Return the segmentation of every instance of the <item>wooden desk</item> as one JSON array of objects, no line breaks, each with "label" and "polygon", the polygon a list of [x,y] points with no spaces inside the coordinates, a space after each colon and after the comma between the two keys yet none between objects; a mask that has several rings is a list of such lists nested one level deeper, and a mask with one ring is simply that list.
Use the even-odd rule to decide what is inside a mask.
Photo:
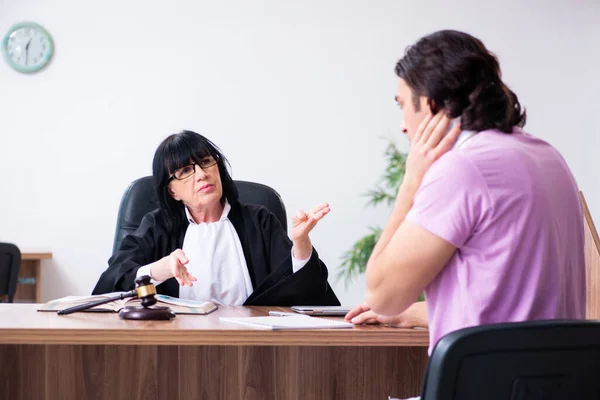
[{"label": "wooden desk", "polygon": [[272,309],[288,311],[284,308],[250,307],[223,307],[208,316],[181,315],[170,321],[128,321],[119,319],[117,314],[81,313],[64,316],[46,312],[36,312],[36,304],[0,305],[0,398],[13,399],[252,399],[365,399],[386,400],[388,395],[403,397],[419,394],[427,360],[428,331],[372,326],[357,327],[353,329],[274,331],[255,329],[219,322],[221,316],[264,316]]},{"label": "wooden desk", "polygon": [[18,283],[14,299],[14,302],[21,303],[41,303],[41,282],[40,277],[41,259],[52,259],[52,253],[48,252],[21,252],[21,261],[18,278],[25,282],[21,283]]}]

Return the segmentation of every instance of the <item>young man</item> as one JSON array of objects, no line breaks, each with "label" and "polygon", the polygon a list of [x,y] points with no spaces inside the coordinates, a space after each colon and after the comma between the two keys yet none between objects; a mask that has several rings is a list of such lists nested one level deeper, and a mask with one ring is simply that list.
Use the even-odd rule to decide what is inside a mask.
[{"label": "young man", "polygon": [[[430,352],[441,337],[450,332],[464,327],[500,322],[563,318],[583,319],[585,315],[586,284],[585,280],[583,214],[576,183],[563,158],[551,145],[522,131],[526,118],[517,97],[502,81],[498,61],[479,40],[465,33],[454,31],[440,31],[424,37],[408,49],[396,66],[399,83],[396,99],[403,112],[403,133],[407,134],[410,144],[405,176],[389,221],[368,262],[366,303],[350,312],[346,318],[354,323],[379,322],[405,327],[426,325],[430,333]],[[414,303],[423,290],[426,295],[426,302]]]}]

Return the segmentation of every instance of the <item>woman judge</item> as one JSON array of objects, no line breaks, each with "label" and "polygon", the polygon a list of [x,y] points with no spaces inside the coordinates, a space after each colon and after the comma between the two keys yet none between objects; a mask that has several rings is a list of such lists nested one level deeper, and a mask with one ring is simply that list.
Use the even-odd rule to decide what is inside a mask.
[{"label": "woman judge", "polygon": [[92,294],[132,290],[135,278],[142,275],[151,275],[159,293],[187,299],[212,301],[228,305],[340,305],[338,300],[327,281],[328,270],[312,246],[309,234],[314,227],[330,210],[328,204],[322,204],[308,213],[300,212],[293,218],[290,239],[275,216],[262,206],[244,204],[239,201],[236,187],[227,169],[227,160],[213,143],[201,135],[188,130],[165,138],[156,151],[153,160],[153,178],[160,204],[159,208],[145,215],[138,229],[132,234],[125,237],[119,249],[109,260],[109,267],[101,276]]}]

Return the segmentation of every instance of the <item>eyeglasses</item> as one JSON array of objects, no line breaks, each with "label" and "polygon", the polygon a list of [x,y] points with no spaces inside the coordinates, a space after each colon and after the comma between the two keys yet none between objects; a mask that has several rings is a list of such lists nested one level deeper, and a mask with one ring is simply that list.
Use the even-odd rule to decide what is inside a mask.
[{"label": "eyeglasses", "polygon": [[198,163],[193,163],[185,166],[178,169],[169,177],[169,181],[174,179],[179,180],[183,180],[190,177],[194,174],[196,170],[196,166],[200,167],[202,170],[206,170],[212,167],[217,164],[217,160],[211,156],[204,158]]}]

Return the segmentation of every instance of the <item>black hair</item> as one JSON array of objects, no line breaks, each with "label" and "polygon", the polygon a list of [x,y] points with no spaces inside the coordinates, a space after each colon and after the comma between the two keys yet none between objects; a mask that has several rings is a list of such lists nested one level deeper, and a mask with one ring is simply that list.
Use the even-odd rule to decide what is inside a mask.
[{"label": "black hair", "polygon": [[517,96],[502,82],[499,62],[495,55],[489,51],[480,40],[466,33],[452,30],[443,30],[428,35],[420,39],[413,45],[407,48],[404,55],[397,63],[395,69],[396,74],[405,81],[412,90],[415,107],[419,111],[419,96],[426,96],[429,100],[429,105],[433,114],[441,110],[445,111],[449,118],[461,117],[461,125],[465,130],[480,131],[491,129],[496,129],[510,134],[515,126],[523,127],[526,122],[526,111],[522,109]]},{"label": "black hair", "polygon": [[217,162],[223,190],[222,203],[226,198],[230,205],[238,201],[238,192],[227,167],[229,163],[218,147],[205,137],[193,131],[186,130],[169,136],[161,142],[154,155],[152,168],[154,185],[159,202],[161,211],[169,231],[174,232],[181,228],[185,222],[185,215],[183,203],[174,199],[167,190],[171,175],[178,169],[191,163],[198,163],[207,156],[212,156]]}]

